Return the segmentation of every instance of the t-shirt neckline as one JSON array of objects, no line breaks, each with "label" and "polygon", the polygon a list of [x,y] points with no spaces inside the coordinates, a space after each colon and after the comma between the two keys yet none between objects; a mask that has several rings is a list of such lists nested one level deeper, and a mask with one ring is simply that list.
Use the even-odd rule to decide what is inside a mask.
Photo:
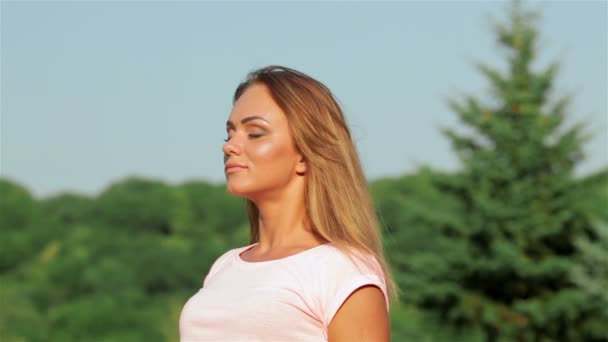
[{"label": "t-shirt neckline", "polygon": [[235,258],[237,263],[251,267],[275,264],[298,258],[303,256],[308,255],[314,252],[322,249],[323,247],[331,245],[330,241],[329,243],[324,243],[288,256],[276,259],[261,261],[254,262],[246,261],[241,258],[241,254],[255,247],[259,243],[255,243],[238,249],[235,254]]}]

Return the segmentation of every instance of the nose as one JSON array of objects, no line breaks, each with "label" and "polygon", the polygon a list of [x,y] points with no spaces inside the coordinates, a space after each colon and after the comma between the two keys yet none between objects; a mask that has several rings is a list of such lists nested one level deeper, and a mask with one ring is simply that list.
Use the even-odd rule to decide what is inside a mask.
[{"label": "nose", "polygon": [[227,141],[223,144],[222,148],[224,155],[224,160],[228,159],[230,155],[239,155],[241,152],[242,148],[239,144],[237,134],[234,134],[231,139]]}]

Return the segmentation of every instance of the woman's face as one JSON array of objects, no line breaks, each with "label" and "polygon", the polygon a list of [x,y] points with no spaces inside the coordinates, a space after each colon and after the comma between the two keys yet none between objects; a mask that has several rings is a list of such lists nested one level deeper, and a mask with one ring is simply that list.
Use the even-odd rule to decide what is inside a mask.
[{"label": "woman's face", "polygon": [[295,149],[286,116],[280,108],[274,101],[265,85],[259,84],[252,84],[235,103],[227,123],[227,140],[223,147],[227,188],[231,194],[243,196],[252,199],[265,195],[279,192],[293,182],[299,175],[305,172],[305,165],[300,154]]}]

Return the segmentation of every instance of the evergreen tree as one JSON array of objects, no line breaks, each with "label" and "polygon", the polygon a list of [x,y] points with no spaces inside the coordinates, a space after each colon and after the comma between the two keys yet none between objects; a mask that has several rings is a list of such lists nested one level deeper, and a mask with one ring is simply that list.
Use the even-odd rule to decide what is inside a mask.
[{"label": "evergreen tree", "polygon": [[568,98],[549,101],[558,66],[556,62],[538,71],[534,66],[538,33],[535,27],[535,15],[523,9],[520,3],[514,1],[507,24],[496,24],[498,43],[506,50],[508,70],[503,72],[482,63],[478,69],[490,80],[494,102],[486,106],[473,96],[449,103],[460,119],[472,132],[464,134],[444,128],[463,167],[456,175],[432,173],[432,184],[444,197],[429,204],[429,210],[415,209],[415,213],[404,214],[399,225],[404,231],[425,223],[427,240],[432,239],[434,246],[398,259],[395,264],[403,273],[400,279],[404,295],[420,307],[436,313],[442,322],[462,331],[480,332],[485,341],[509,340],[530,341],[560,340],[577,341],[607,339],[608,335],[601,324],[605,312],[571,276],[578,261],[577,239],[585,237],[592,245],[598,238],[584,200],[590,194],[583,181],[574,176],[575,165],[583,159],[582,147],[587,137],[581,123],[565,129],[564,122],[568,108]]}]

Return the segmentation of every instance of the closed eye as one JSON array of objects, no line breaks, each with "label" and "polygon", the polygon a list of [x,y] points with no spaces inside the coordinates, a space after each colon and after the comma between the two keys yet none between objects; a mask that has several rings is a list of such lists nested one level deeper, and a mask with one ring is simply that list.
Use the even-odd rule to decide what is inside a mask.
[{"label": "closed eye", "polygon": [[[264,134],[256,133],[249,133],[248,136],[249,138],[254,139],[264,136]],[[229,136],[225,139],[222,140],[225,142],[227,142],[233,137]]]}]

